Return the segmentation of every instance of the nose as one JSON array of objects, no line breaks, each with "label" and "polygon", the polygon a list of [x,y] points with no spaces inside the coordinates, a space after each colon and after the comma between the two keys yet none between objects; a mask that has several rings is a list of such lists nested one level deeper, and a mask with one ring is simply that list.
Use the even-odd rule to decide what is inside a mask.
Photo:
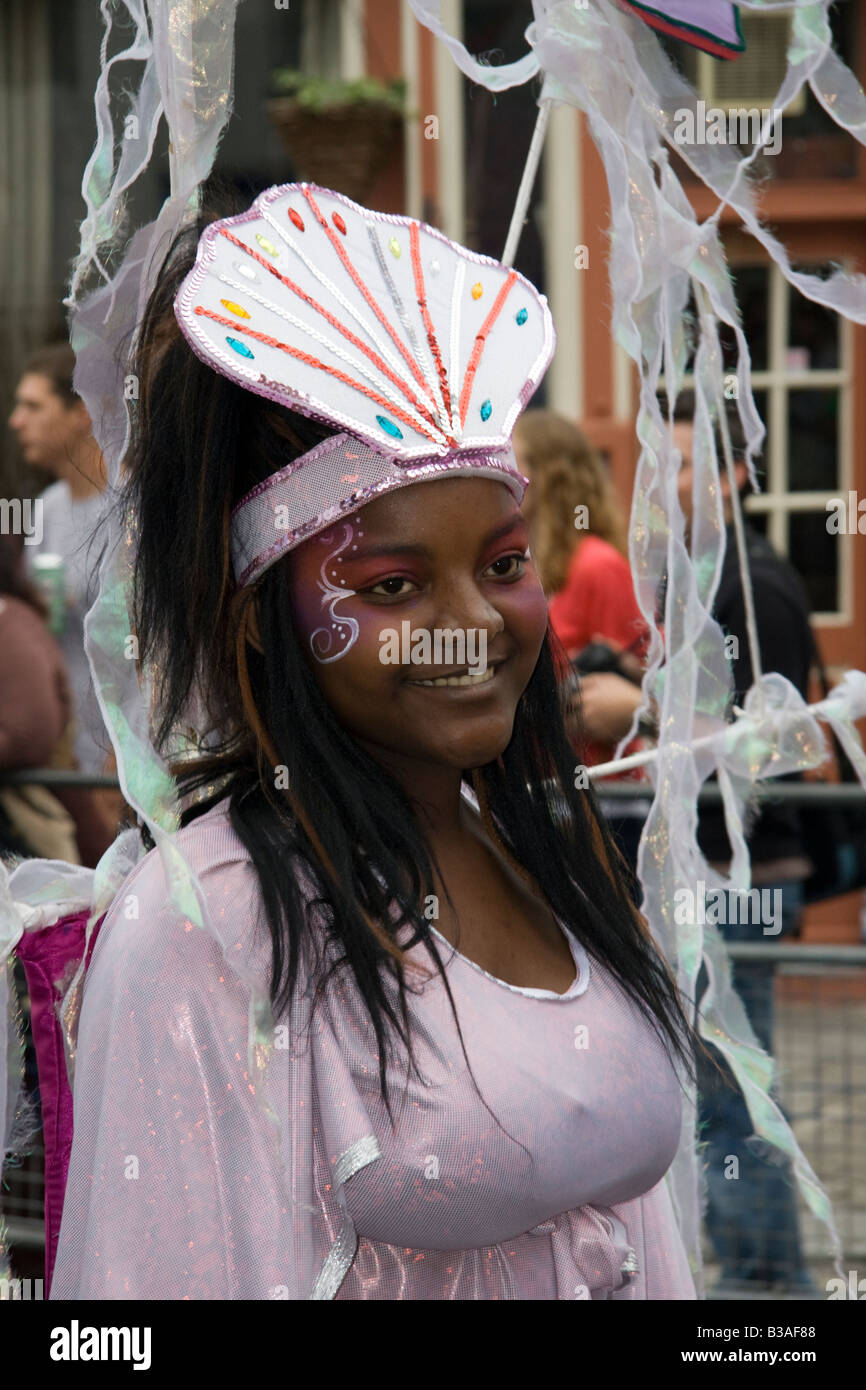
[{"label": "nose", "polygon": [[505,624],[503,616],[486,595],[472,576],[462,576],[452,573],[443,589],[436,605],[436,626],[441,628],[486,630],[488,641],[504,630]]}]

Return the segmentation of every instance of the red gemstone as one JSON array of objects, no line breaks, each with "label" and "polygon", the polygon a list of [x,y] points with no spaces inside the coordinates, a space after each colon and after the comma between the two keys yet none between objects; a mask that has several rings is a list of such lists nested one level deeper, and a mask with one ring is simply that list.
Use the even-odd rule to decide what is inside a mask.
[{"label": "red gemstone", "polygon": [[291,222],[299,231],[304,232],[304,223],[299,213],[295,209],[290,207],[288,210],[288,215]]},{"label": "red gemstone", "polygon": [[332,220],[336,228],[342,235],[346,236],[347,230],[346,223],[342,217],[337,211],[332,214]]}]

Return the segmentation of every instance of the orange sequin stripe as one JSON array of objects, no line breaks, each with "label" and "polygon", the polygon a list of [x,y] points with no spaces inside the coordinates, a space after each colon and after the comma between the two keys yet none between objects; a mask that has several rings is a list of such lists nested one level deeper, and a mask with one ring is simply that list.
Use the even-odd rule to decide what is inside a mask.
[{"label": "orange sequin stripe", "polygon": [[516,277],[516,272],[512,269],[502,286],[490,311],[475,339],[475,343],[469,361],[459,404],[461,425],[465,425],[465,421],[471,388],[484,347],[486,338],[499,315],[505,300]]},{"label": "orange sequin stripe", "polygon": [[387,317],[379,306],[355,269],[344,247],[327,222],[308,188],[304,187],[303,192],[314,215],[331,242],[348,273],[368,304],[390,336],[412,372],[416,380],[435,405],[432,390],[424,378],[419,366],[395,332]]},{"label": "orange sequin stripe", "polygon": [[439,424],[425,404],[418,400],[406,385],[378,354],[342,323],[339,319],[261,255],[237,237],[222,227],[221,234],[240,249],[247,253],[303,301],[320,314],[350,342],[360,350],[409,400],[427,422],[438,430]]},{"label": "orange sequin stripe", "polygon": [[209,318],[235,331],[283,351],[315,368],[325,371],[356,390],[362,393],[402,421],[411,429],[424,435],[435,442],[435,437],[416,423],[407,413],[370,388],[352,378],[340,370],[321,361],[310,354],[263,333],[259,332],[199,305],[195,307],[195,313]]},{"label": "orange sequin stripe", "polygon": [[413,221],[410,226],[410,238],[411,256],[415,282],[417,299],[427,335],[428,343],[435,362],[445,405],[449,420],[451,419],[451,399],[446,369],[443,364],[433,324],[428,309],[420,257],[419,224]]}]

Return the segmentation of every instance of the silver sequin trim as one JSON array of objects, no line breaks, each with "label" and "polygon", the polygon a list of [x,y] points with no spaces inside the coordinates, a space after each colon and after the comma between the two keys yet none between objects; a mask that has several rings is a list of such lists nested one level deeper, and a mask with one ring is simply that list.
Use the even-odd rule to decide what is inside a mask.
[{"label": "silver sequin trim", "polygon": [[[325,1260],[314,1285],[310,1300],[321,1301],[334,1299],[352,1263],[357,1249],[358,1237],[349,1213],[344,1209],[340,1231]],[[359,1170],[382,1156],[378,1140],[371,1134],[357,1141],[338,1158],[333,1170],[334,1184],[342,1198],[342,1186]]]}]

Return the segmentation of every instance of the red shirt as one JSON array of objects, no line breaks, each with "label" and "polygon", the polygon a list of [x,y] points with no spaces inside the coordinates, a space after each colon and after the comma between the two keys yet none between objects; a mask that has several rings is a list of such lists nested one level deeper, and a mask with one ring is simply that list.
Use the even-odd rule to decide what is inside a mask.
[{"label": "red shirt", "polygon": [[645,622],[638,606],[628,561],[609,543],[594,535],[587,535],[582,539],[571,560],[564,588],[553,597],[549,606],[551,624],[571,659],[600,633],[616,647],[629,648],[640,634],[643,638],[643,644],[635,649],[638,656],[643,656],[648,635]]},{"label": "red shirt", "polygon": [[[631,648],[637,636],[643,639],[633,650],[638,657],[644,656],[649,632],[636,600],[629,563],[614,546],[597,536],[587,535],[581,541],[571,559],[565,585],[550,601],[549,612],[551,626],[571,659],[597,636],[605,638],[616,648]],[[612,759],[616,744],[597,744],[586,740],[580,752],[587,766]],[[626,755],[639,751],[643,743],[634,740],[624,751]],[[641,779],[642,769],[618,775],[630,779]]]}]

